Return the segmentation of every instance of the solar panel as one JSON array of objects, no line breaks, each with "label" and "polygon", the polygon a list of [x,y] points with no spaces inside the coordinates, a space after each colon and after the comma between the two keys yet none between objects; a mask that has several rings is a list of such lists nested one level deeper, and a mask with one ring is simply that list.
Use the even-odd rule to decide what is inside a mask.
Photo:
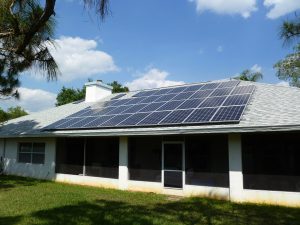
[{"label": "solar panel", "polygon": [[123,106],[125,105],[117,107],[116,108],[112,110],[105,114],[108,115],[119,114],[128,109],[129,109],[130,106]]},{"label": "solar panel", "polygon": [[171,102],[167,102],[159,108],[158,107],[157,111],[170,110],[175,110],[178,106],[182,104],[182,101],[169,101]]},{"label": "solar panel", "polygon": [[221,97],[213,97],[205,99],[201,105],[198,107],[214,107],[221,106],[224,101],[227,98],[223,96]]},{"label": "solar panel", "polygon": [[204,85],[201,89],[202,90],[213,89],[217,88],[220,84],[221,83],[208,83]]},{"label": "solar panel", "polygon": [[248,101],[251,95],[249,94],[245,94],[247,95],[235,95],[229,96],[223,104],[223,106],[238,105],[243,105],[247,104]]},{"label": "solar panel", "polygon": [[216,96],[220,96],[229,95],[232,90],[232,88],[219,88],[215,90],[211,93],[210,97]]},{"label": "solar panel", "polygon": [[154,112],[152,113],[144,119],[139,122],[138,125],[156,125],[171,112],[169,111],[163,111],[159,112]]},{"label": "solar panel", "polygon": [[156,92],[155,95],[161,95],[166,94],[173,89],[171,88],[165,88],[167,89],[162,89]]},{"label": "solar panel", "polygon": [[100,116],[102,117],[97,117],[97,119],[91,121],[82,126],[84,128],[92,128],[100,126],[102,124],[113,117],[114,116]]},{"label": "solar panel", "polygon": [[141,104],[137,105],[134,105],[130,107],[121,113],[135,113],[139,111],[144,108],[144,107],[148,105],[149,104]]},{"label": "solar panel", "polygon": [[148,116],[151,113],[137,113],[135,114],[134,114],[130,116],[126,119],[122,121],[122,122],[117,125],[119,126],[130,126],[138,124],[141,120]]},{"label": "solar panel", "polygon": [[188,116],[184,122],[185,123],[208,123],[217,110],[219,108],[199,108],[201,109],[196,109]]},{"label": "solar panel", "polygon": [[172,90],[167,93],[169,94],[174,94],[179,93],[184,91],[187,87],[183,86],[185,87],[179,87],[171,89]]},{"label": "solar panel", "polygon": [[76,122],[75,122],[71,124],[66,128],[80,128],[84,126],[84,125],[89,123],[97,119],[99,117],[84,117],[86,118],[82,118]]},{"label": "solar panel", "polygon": [[193,99],[191,98],[204,98],[209,96],[213,91],[214,90],[200,90],[196,92],[189,98]]},{"label": "solar panel", "polygon": [[159,102],[168,101],[175,97],[177,95],[175,94],[166,94],[168,95],[163,95],[159,98],[156,100],[155,101],[155,102]]},{"label": "solar panel", "polygon": [[191,113],[193,110],[194,109],[189,109],[187,110],[177,110],[173,111],[166,117],[159,123],[161,124],[179,124],[183,122]]},{"label": "solar panel", "polygon": [[216,121],[214,122],[221,121],[239,121],[241,117],[244,110],[245,106],[232,106],[228,107],[221,107],[219,110],[212,119],[212,121]]},{"label": "solar panel", "polygon": [[183,92],[181,93],[180,93],[173,98],[173,100],[184,100],[189,98],[196,93],[192,92]]},{"label": "solar panel", "polygon": [[205,100],[203,99],[190,99],[188,100],[187,100],[181,104],[178,108],[179,109],[187,109],[196,108]]},{"label": "solar panel", "polygon": [[117,115],[115,116],[103,123],[102,124],[101,126],[106,127],[111,127],[115,126],[121,122],[126,119],[133,114],[120,114],[122,115]]},{"label": "solar panel", "polygon": [[137,98],[133,98],[130,100],[122,104],[125,105],[131,105],[140,103],[141,101],[145,99],[144,97],[141,97]]},{"label": "solar panel", "polygon": [[233,81],[229,81],[220,83],[219,87],[217,88],[219,88],[234,87],[240,83],[240,81],[234,80]]},{"label": "solar panel", "polygon": [[235,88],[232,93],[232,95],[239,94],[250,94],[254,91],[255,87],[254,85],[250,85],[248,86],[239,86],[235,87]]},{"label": "solar panel", "polygon": [[150,96],[148,97],[143,99],[140,103],[150,103],[155,101],[157,99],[161,97],[159,96]]},{"label": "solar panel", "polygon": [[199,85],[195,85],[189,86],[183,91],[186,92],[191,92],[189,91],[193,92],[197,91],[203,87],[205,85],[201,84]]},{"label": "solar panel", "polygon": [[140,112],[149,112],[154,111],[160,107],[164,104],[166,103],[164,102],[160,102],[158,103],[152,103],[148,105],[139,111]]},{"label": "solar panel", "polygon": [[[141,91],[130,97],[130,93],[125,99],[113,99],[103,102],[98,102],[93,105],[71,115],[48,126],[46,129],[69,129],[100,128],[129,127],[134,126],[139,127],[157,125],[161,126],[172,125],[185,125],[221,122],[223,123],[238,122],[255,89],[255,85],[248,85],[238,86],[240,81],[227,81],[223,82],[215,82],[185,86],[145,91]],[[123,94],[120,98],[127,94]]]}]

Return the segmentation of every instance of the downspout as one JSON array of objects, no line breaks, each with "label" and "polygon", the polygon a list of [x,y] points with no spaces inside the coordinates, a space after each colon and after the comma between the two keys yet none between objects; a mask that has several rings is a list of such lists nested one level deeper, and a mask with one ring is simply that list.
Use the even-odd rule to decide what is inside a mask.
[{"label": "downspout", "polygon": [[83,176],[87,175],[86,174],[86,146],[87,140],[88,139],[84,138],[84,145],[83,160]]}]

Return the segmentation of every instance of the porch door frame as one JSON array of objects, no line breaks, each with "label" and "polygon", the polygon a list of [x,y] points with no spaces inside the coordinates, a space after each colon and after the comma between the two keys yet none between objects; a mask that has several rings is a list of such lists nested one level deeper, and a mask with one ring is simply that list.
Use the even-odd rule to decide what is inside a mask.
[{"label": "porch door frame", "polygon": [[[183,189],[185,185],[185,141],[162,141],[162,175],[161,173],[162,180],[162,184],[163,188],[179,189]],[[182,175],[182,188],[169,187],[165,187],[164,182],[164,172],[167,171],[176,171],[174,170],[165,170],[164,165],[164,145],[167,144],[180,144],[182,147],[182,171],[181,169]]]}]

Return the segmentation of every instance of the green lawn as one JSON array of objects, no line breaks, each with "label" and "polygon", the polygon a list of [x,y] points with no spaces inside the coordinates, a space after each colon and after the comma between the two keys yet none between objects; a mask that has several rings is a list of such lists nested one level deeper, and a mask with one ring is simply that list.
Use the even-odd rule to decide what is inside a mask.
[{"label": "green lawn", "polygon": [[274,225],[278,224],[295,225],[300,225],[300,209],[261,205],[247,204],[235,204],[225,201],[221,201],[199,198],[184,198],[179,200],[155,194],[130,192],[98,188],[70,185],[25,178],[10,176],[0,176],[0,225],[25,224],[62,224],[66,225],[89,224],[119,225],[140,224],[148,225],[152,224],[189,225],[199,224],[210,225],[219,225],[223,224],[232,225],[242,224],[243,225]]}]

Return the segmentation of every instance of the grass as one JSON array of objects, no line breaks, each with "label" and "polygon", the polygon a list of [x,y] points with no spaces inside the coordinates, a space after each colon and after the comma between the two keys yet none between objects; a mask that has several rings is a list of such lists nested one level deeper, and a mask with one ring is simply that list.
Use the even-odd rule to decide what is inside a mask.
[{"label": "grass", "polygon": [[276,224],[296,225],[300,225],[300,209],[275,206],[248,204],[236,204],[225,201],[221,201],[202,198],[184,198],[176,201],[172,200],[166,196],[154,194],[131,192],[107,189],[88,187],[64,184],[19,177],[11,176],[0,176],[0,225],[27,224],[34,224],[53,225],[62,224],[66,225],[70,224],[75,225],[84,224],[103,225],[127,225],[131,224],[138,225],[142,224],[147,225],[161,224],[166,225],[233,225],[278,225]]}]

